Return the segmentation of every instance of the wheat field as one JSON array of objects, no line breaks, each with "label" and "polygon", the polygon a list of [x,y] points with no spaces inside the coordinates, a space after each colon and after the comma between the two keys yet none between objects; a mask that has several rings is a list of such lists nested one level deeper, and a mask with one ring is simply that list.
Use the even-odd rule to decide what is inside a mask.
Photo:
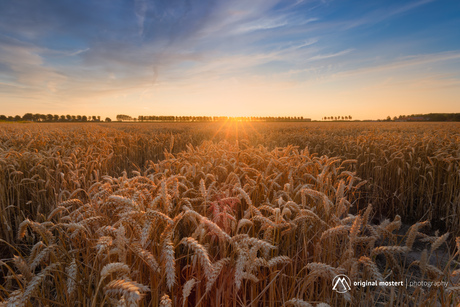
[{"label": "wheat field", "polygon": [[[0,124],[0,198],[1,202],[0,255],[0,306],[407,306],[455,306],[459,304],[460,200],[460,125],[452,123],[270,123],[229,122],[223,123],[155,124]],[[353,281],[404,282],[406,286],[392,287],[354,286],[343,294],[332,290],[332,280],[342,273]],[[432,287],[407,287],[408,282],[432,283]]]}]

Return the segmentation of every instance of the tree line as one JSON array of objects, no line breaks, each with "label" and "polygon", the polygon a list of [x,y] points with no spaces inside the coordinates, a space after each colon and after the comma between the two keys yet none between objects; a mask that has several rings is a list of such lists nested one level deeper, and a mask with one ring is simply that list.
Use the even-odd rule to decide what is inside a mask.
[{"label": "tree line", "polygon": [[[18,115],[14,116],[10,116],[0,115],[0,121],[23,121],[44,122],[100,122],[102,117],[98,116],[74,115],[60,115],[32,113],[25,113],[22,117]],[[107,117],[105,119],[106,122],[111,122],[111,118]]]},{"label": "tree line", "polygon": [[395,116],[392,118],[388,115],[386,119],[379,121],[430,121],[437,122],[452,121],[456,121],[456,122],[460,121],[460,113],[430,113],[428,114],[421,114],[403,115]]},{"label": "tree line", "polygon": [[246,121],[311,121],[311,119],[300,116],[271,117],[257,117],[253,116],[245,117],[214,116],[138,116],[137,118],[133,118],[127,115],[120,114],[116,116],[118,121],[138,121],[142,122],[155,121],[162,121],[185,122],[200,122],[223,121],[227,120]]},{"label": "tree line", "polygon": [[[302,116],[270,117],[240,117],[218,116],[144,116],[132,117],[128,115],[119,114],[115,117],[117,121],[127,121],[146,122],[159,121],[182,122],[205,122],[230,120],[243,121],[263,121],[267,122],[286,121],[311,121],[311,119]],[[32,113],[27,113],[22,116],[17,115],[15,116],[10,116],[0,115],[0,121],[21,121],[44,122],[101,122],[101,116],[71,115],[60,115]],[[107,122],[112,122],[111,118],[106,117],[104,121]]]},{"label": "tree line", "polygon": [[352,116],[350,115],[346,116],[327,116],[322,118],[323,121],[328,120],[332,120],[336,121],[343,120],[352,120]]},{"label": "tree line", "polygon": [[[128,115],[120,114],[116,116],[117,121],[125,121],[148,122],[160,121],[179,122],[200,122],[223,121],[227,120],[246,121],[282,122],[283,121],[311,121],[311,119],[300,116],[256,117],[252,116],[248,117],[210,116],[144,116],[132,117]],[[101,116],[71,115],[64,115],[31,113],[27,113],[22,116],[10,116],[0,115],[0,121],[22,121],[45,122],[101,122]],[[401,115],[378,120],[379,121],[434,121],[438,122],[449,121],[460,121],[460,113],[431,113],[427,114],[423,114]],[[324,121],[337,121],[352,120],[352,115],[346,116],[326,116],[321,119]],[[106,117],[104,122],[112,122],[111,118]]]}]

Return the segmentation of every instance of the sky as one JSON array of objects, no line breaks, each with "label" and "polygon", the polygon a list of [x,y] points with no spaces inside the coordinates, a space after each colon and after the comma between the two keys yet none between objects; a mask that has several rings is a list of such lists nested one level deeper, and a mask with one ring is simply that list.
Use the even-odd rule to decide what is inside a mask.
[{"label": "sky", "polygon": [[379,0],[364,1],[262,0],[137,0],[131,1],[109,0],[87,1],[55,0],[1,0],[0,5],[0,114],[11,116],[28,113],[85,115],[115,118],[117,114],[137,115],[216,116],[302,116],[315,119],[331,116],[351,115],[355,119],[379,119],[402,114],[460,112],[460,0],[424,0],[407,1]]}]

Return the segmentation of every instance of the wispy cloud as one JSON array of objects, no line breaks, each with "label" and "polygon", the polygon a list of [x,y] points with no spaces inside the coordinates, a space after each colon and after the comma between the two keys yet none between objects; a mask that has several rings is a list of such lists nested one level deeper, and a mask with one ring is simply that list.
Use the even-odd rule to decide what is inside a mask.
[{"label": "wispy cloud", "polygon": [[311,61],[315,61],[329,59],[334,57],[338,57],[344,55],[345,55],[353,51],[355,49],[349,49],[338,52],[329,54],[322,54],[316,55],[308,59]]},{"label": "wispy cloud", "polygon": [[420,1],[415,1],[401,5],[400,4],[391,6],[387,8],[378,8],[366,14],[362,17],[354,20],[347,21],[343,28],[350,29],[358,26],[375,24],[396,16],[406,13],[421,6],[430,3],[436,0],[422,0]]},{"label": "wispy cloud", "polygon": [[91,48],[87,48],[79,50],[69,53],[69,56],[75,56],[80,54],[89,50]]},{"label": "wispy cloud", "polygon": [[255,21],[254,22],[250,22],[240,27],[235,30],[236,33],[242,33],[261,30],[268,30],[282,27],[288,25],[288,23],[284,17],[285,16],[271,19],[267,19],[263,18]]},{"label": "wispy cloud", "polygon": [[139,30],[139,35],[143,36],[142,35],[144,31],[144,27],[145,17],[147,9],[147,6],[148,4],[146,0],[135,0],[135,13],[138,20]]},{"label": "wispy cloud", "polygon": [[402,57],[391,62],[380,65],[375,66],[371,66],[337,73],[334,77],[340,77],[344,78],[352,76],[362,75],[374,73],[380,73],[385,71],[389,71],[403,69],[409,67],[424,66],[427,64],[445,61],[455,61],[459,62],[460,58],[460,50],[456,50],[458,51],[443,52],[431,54],[413,55]]}]

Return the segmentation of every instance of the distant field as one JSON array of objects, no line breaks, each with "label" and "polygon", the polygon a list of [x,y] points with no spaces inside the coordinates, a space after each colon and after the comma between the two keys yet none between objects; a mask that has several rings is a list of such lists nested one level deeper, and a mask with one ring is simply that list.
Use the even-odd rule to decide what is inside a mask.
[{"label": "distant field", "polygon": [[[335,305],[392,306],[425,304],[429,306],[459,304],[458,267],[460,222],[460,123],[278,123],[229,122],[225,123],[74,124],[68,123],[19,124],[0,123],[0,206],[2,222],[0,227],[0,299],[21,306],[55,305],[100,306],[104,305],[177,306],[306,306]],[[332,290],[332,281],[337,274],[345,274],[352,280],[447,282],[443,287],[352,287],[343,294]]]}]

